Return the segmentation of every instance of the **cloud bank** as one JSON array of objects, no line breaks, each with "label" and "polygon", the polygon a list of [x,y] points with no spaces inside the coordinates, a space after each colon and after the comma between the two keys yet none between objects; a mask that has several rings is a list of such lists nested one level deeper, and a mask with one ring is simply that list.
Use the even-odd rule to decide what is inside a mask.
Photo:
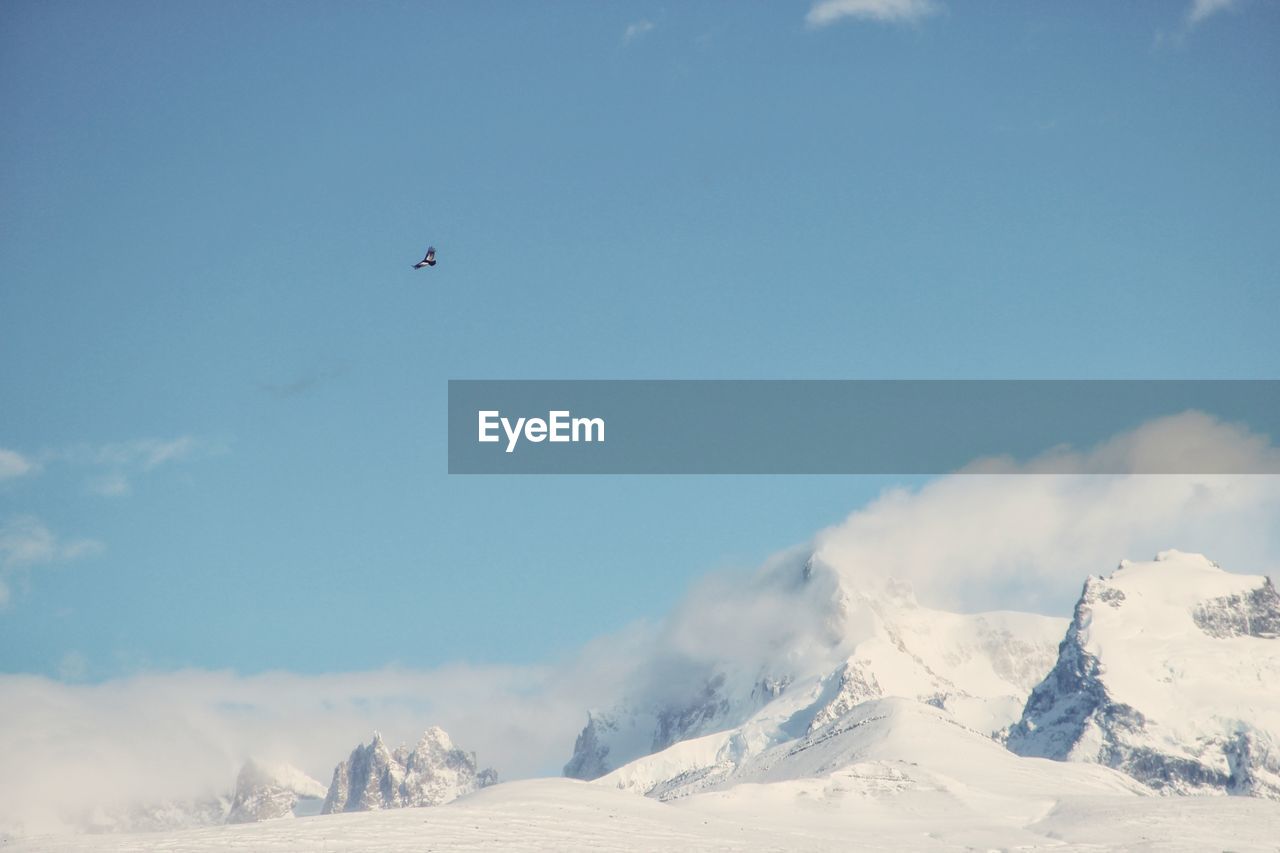
[{"label": "cloud bank", "polygon": [[1276,472],[1280,454],[1264,437],[1196,412],[1151,422],[1086,451],[1055,450],[1020,467],[1002,459],[976,462],[962,474],[938,479],[917,490],[892,490],[817,538],[816,552],[827,562],[850,574],[888,575],[910,583],[923,603],[959,610],[998,607],[1064,614],[1086,574],[1107,572],[1121,557],[1146,559],[1167,548],[1201,552],[1240,572],[1274,572],[1279,565],[1275,520],[1280,512],[1280,477],[1274,475],[1101,475],[1096,471],[1158,468],[1174,456],[1204,461],[1211,470],[1213,460],[1241,464],[1241,469]]},{"label": "cloud bank", "polygon": [[390,668],[379,671],[314,675],[273,672],[249,676],[201,670],[143,674],[98,684],[69,684],[38,676],[0,675],[0,835],[79,831],[94,814],[107,814],[132,804],[193,800],[230,791],[241,764],[249,757],[292,763],[327,785],[336,764],[377,729],[392,743],[415,741],[428,725],[441,724],[462,748],[477,751],[480,762],[496,766],[504,779],[556,773],[599,690],[612,691],[627,672],[616,665],[615,655],[626,650],[626,640],[614,638],[605,657],[589,648],[563,664],[531,667],[455,665],[427,671]]}]

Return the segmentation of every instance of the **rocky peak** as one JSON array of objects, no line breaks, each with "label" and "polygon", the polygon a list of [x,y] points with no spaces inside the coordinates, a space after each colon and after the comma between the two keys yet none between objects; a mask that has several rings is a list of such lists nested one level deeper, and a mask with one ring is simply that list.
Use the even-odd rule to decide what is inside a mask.
[{"label": "rocky peak", "polygon": [[455,748],[448,734],[438,727],[432,727],[425,732],[414,747],[399,746],[394,751],[388,748],[381,735],[375,732],[371,743],[358,745],[348,759],[337,766],[322,809],[322,813],[377,810],[391,808],[433,806],[442,804],[497,782],[497,773],[491,769],[478,770],[474,754]]}]

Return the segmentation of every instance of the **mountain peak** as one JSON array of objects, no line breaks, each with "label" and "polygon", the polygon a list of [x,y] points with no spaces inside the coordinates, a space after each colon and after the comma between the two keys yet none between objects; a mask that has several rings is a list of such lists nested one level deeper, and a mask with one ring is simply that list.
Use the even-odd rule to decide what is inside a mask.
[{"label": "mountain peak", "polygon": [[[952,614],[921,607],[907,583],[861,571],[844,571],[815,553],[788,555],[710,602],[706,612],[695,612],[671,630],[683,640],[653,667],[662,677],[635,684],[615,708],[591,714],[563,771],[573,778],[594,779],[639,757],[661,751],[675,743],[750,724],[744,748],[755,749],[763,742],[789,737],[794,726],[819,727],[867,700],[899,696],[941,707],[975,729],[991,733],[1015,721],[1028,692],[1052,665],[1066,620],[1028,614]],[[724,650],[724,659],[694,656],[710,645]],[[725,643],[726,635],[743,637],[741,643]],[[743,615],[724,620],[725,612]]]},{"label": "mountain peak", "polygon": [[389,808],[435,806],[497,782],[497,774],[493,769],[478,770],[474,754],[454,748],[452,740],[444,730],[434,726],[426,730],[412,749],[402,745],[393,750],[389,749],[377,731],[368,745],[357,745],[348,759],[336,767],[323,806],[323,813],[378,810]]},{"label": "mountain peak", "polygon": [[318,806],[320,798],[325,796],[325,786],[292,765],[284,764],[270,764],[251,758],[246,761],[237,777],[236,787],[226,823],[245,823],[293,816],[297,814],[300,801],[309,800]]},{"label": "mountain peak", "polygon": [[1008,747],[1019,754],[1100,763],[1123,770],[1157,790],[1183,793],[1210,790],[1280,797],[1280,707],[1257,703],[1259,686],[1280,682],[1280,597],[1269,577],[1231,574],[1203,555],[1164,550],[1151,562],[1124,562],[1110,575],[1087,579],[1054,668],[1030,696],[1019,722],[1008,731]]}]

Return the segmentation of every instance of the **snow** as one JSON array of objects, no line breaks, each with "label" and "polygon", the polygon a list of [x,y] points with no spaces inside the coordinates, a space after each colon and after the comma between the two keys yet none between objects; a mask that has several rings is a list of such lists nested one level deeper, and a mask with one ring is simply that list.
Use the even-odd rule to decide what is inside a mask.
[{"label": "snow", "polygon": [[1020,722],[1009,731],[1009,746],[1021,754],[1102,763],[1126,770],[1159,790],[1171,793],[1200,792],[1243,793],[1280,798],[1280,640],[1274,631],[1280,623],[1280,600],[1267,577],[1230,574],[1200,555],[1166,551],[1150,562],[1124,562],[1110,577],[1091,577],[1086,583],[1055,669],[1034,692]]},{"label": "snow", "polygon": [[786,784],[819,799],[835,780],[867,793],[948,792],[948,809],[971,798],[983,805],[977,811],[989,810],[992,800],[1010,801],[996,810],[1007,814],[1030,807],[1029,819],[1052,805],[1053,798],[1063,794],[1145,794],[1147,789],[1122,774],[1092,765],[1061,764],[1042,759],[1019,758],[982,733],[968,729],[943,710],[908,699],[893,698],[870,701],[808,733],[756,752],[746,747],[739,729],[683,743],[629,764],[593,783],[674,801],[709,792],[733,792],[745,784]]},{"label": "snow", "polygon": [[236,790],[226,819],[227,823],[242,823],[291,817],[300,812],[318,813],[326,787],[294,766],[284,763],[268,763],[251,759],[244,764],[237,778]]},{"label": "snow", "polygon": [[568,779],[542,779],[496,785],[441,807],[342,814],[142,835],[65,836],[22,839],[5,848],[24,853],[192,853],[233,850],[285,853],[292,851],[510,851],[793,851],[925,851],[1017,849],[1022,850],[1194,850],[1275,851],[1274,827],[1280,822],[1280,803],[1250,798],[1210,799],[1067,794],[1054,802],[1036,800],[1019,814],[980,813],[960,800],[967,795],[956,781],[948,791],[877,792],[864,781],[834,775],[820,789],[809,783],[744,785],[727,794],[699,795],[669,805],[602,786]]}]

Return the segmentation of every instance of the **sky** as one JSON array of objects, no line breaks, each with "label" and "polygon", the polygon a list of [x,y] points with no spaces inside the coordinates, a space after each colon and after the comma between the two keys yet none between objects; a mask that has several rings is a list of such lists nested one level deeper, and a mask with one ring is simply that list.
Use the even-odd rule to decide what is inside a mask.
[{"label": "sky", "polygon": [[[445,471],[445,383],[458,378],[1274,378],[1279,371],[1280,175],[1280,5],[1270,0],[963,4],[938,0],[843,0],[761,4],[71,3],[17,1],[0,11],[0,671],[91,683],[181,669],[308,675],[402,667],[530,665],[575,654],[596,636],[664,615],[708,572],[744,570],[834,524],[909,479],[830,477],[451,478]],[[439,266],[412,272],[428,243],[438,247]],[[1037,604],[1060,613],[1071,595],[1057,589]]]}]

